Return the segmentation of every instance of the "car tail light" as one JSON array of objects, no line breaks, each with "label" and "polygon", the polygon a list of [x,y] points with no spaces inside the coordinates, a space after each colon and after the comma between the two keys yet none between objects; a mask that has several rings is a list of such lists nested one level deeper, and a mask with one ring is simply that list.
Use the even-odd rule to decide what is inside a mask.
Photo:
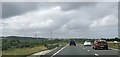
[{"label": "car tail light", "polygon": [[96,45],[99,45],[99,43],[96,43]]},{"label": "car tail light", "polygon": [[99,44],[96,44],[97,47]]}]

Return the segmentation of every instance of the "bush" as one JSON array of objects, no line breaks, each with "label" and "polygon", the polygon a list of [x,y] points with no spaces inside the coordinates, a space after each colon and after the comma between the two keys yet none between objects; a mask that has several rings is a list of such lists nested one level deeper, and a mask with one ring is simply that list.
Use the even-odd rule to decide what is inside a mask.
[{"label": "bush", "polygon": [[48,49],[52,49],[60,46],[57,44],[48,44],[44,46],[48,48]]},{"label": "bush", "polygon": [[3,39],[2,44],[2,50],[5,50],[13,48],[24,48],[28,47],[31,48],[39,45],[43,45],[49,49],[50,49],[60,46],[55,43],[59,43],[63,40],[56,40],[58,39],[54,40],[50,40],[44,39],[46,40],[36,39],[26,39],[28,40],[20,39]]}]

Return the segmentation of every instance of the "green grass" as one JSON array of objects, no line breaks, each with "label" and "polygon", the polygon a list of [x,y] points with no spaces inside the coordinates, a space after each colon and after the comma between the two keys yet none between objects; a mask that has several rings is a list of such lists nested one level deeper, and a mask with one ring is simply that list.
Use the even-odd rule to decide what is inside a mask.
[{"label": "green grass", "polygon": [[[2,55],[5,55],[1,57],[25,57],[29,55],[31,55],[35,53],[39,52],[44,50],[48,50],[50,48],[51,49],[55,48],[55,47],[62,47],[66,45],[66,43],[56,43],[56,44],[51,44],[52,45],[47,47],[43,45],[40,45],[32,48],[27,48],[25,47],[25,48],[13,48],[13,49],[8,49],[8,50],[5,50],[3,51]],[[14,56],[9,56],[9,55],[14,55]],[[58,45],[58,46],[55,45]],[[15,56],[15,55],[17,55]],[[53,46],[53,47],[52,46]]]},{"label": "green grass", "polygon": [[60,47],[63,47],[69,43],[63,42],[62,43],[58,43],[59,48]]},{"label": "green grass", "polygon": [[27,55],[31,55],[38,52],[45,50],[52,49],[58,47],[64,47],[62,46],[66,45],[66,41],[61,40],[57,39],[55,40],[41,39],[25,39],[27,40],[23,39],[4,39],[2,42],[3,47],[2,45],[2,52],[3,50],[2,55],[5,55],[1,57],[26,57]]},{"label": "green grass", "polygon": [[3,50],[3,55],[30,55],[34,53],[42,51],[48,49],[46,47],[42,46],[35,46],[37,47],[29,48],[19,48],[11,49],[4,51]]},{"label": "green grass", "polygon": [[120,45],[117,44],[119,43],[108,43],[109,47],[111,48],[120,49],[119,46],[120,48]]}]

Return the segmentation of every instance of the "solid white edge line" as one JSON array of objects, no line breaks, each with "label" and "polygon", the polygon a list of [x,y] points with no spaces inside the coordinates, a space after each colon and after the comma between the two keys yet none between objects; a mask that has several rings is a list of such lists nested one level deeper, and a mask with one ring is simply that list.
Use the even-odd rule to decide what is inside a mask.
[{"label": "solid white edge line", "polygon": [[61,51],[69,45],[67,45],[65,46],[59,50],[50,57],[52,57],[59,53]]}]

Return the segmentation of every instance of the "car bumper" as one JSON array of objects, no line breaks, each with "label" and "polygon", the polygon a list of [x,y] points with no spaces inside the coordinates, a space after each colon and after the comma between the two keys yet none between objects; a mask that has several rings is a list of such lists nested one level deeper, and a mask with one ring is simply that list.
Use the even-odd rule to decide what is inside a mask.
[{"label": "car bumper", "polygon": [[83,45],[86,46],[92,46],[90,45]]},{"label": "car bumper", "polygon": [[91,46],[91,44],[84,44],[84,46]]},{"label": "car bumper", "polygon": [[109,46],[95,46],[95,48],[104,48]]}]

